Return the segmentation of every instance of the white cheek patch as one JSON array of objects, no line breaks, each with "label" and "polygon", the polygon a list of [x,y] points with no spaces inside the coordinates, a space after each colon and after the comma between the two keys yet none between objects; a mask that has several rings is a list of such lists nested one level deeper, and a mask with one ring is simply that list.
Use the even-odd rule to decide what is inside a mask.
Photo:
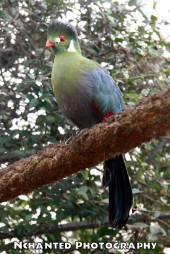
[{"label": "white cheek patch", "polygon": [[58,43],[60,42],[60,38],[59,37],[55,39],[55,42]]},{"label": "white cheek patch", "polygon": [[69,52],[76,52],[75,46],[74,45],[74,41],[72,39],[67,50]]}]

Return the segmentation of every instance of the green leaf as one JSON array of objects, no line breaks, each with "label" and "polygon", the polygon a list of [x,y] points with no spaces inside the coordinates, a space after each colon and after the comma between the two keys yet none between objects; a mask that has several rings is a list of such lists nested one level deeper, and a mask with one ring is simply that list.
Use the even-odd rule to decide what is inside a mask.
[{"label": "green leaf", "polygon": [[100,237],[107,236],[105,235],[111,236],[115,236],[117,233],[118,232],[114,230],[107,227],[102,227],[102,228],[98,230],[98,233]]},{"label": "green leaf", "polygon": [[77,194],[83,197],[84,199],[88,200],[88,197],[87,193],[88,187],[87,186],[83,186],[78,189]]},{"label": "green leaf", "polygon": [[30,73],[28,75],[30,79],[34,80],[35,78],[34,74]]},{"label": "green leaf", "polygon": [[122,38],[117,37],[115,40],[115,42],[123,42],[125,40]]},{"label": "green leaf", "polygon": [[170,69],[166,69],[168,70],[164,71],[168,74],[170,74]]},{"label": "green leaf", "polygon": [[109,15],[107,15],[108,18],[111,23],[115,23],[115,18],[113,16]]},{"label": "green leaf", "polygon": [[36,123],[38,124],[43,121],[45,121],[46,117],[45,115],[39,115],[37,118]]},{"label": "green leaf", "polygon": [[144,192],[138,189],[134,188],[132,190],[133,194],[142,193]]},{"label": "green leaf", "polygon": [[137,0],[130,0],[128,3],[129,6],[132,6],[137,4]]},{"label": "green leaf", "polygon": [[166,232],[159,224],[155,223],[154,225],[150,226],[150,232],[155,235],[159,235],[162,236],[160,235],[166,236]]},{"label": "green leaf", "polygon": [[54,116],[48,115],[47,114],[46,119],[49,124],[54,123],[56,122],[57,118]]},{"label": "green leaf", "polygon": [[156,16],[152,15],[151,15],[151,19],[153,23],[154,22],[158,20],[158,18]]},{"label": "green leaf", "polygon": [[40,102],[38,98],[34,98],[30,101],[29,106],[29,110],[31,108],[35,108],[39,103]]},{"label": "green leaf", "polygon": [[12,18],[7,12],[0,10],[0,19],[3,19],[8,20]]}]

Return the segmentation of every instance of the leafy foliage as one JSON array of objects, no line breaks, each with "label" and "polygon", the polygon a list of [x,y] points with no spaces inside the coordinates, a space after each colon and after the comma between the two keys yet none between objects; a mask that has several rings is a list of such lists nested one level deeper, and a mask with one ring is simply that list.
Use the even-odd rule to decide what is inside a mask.
[{"label": "leafy foliage", "polygon": [[[84,55],[100,63],[108,69],[124,93],[124,98],[128,107],[134,106],[138,100],[155,92],[167,86],[170,72],[170,60],[164,56],[166,52],[170,48],[170,44],[163,39],[160,33],[157,17],[152,15],[151,19],[147,19],[137,1],[131,0],[126,4],[120,4],[112,1],[66,0],[21,1],[21,0],[0,1],[1,8],[0,13],[1,30],[0,41],[1,46],[0,57],[0,69],[1,73],[0,82],[0,161],[2,168],[8,164],[33,153],[50,143],[63,141],[75,133],[75,128],[70,126],[60,113],[50,85],[50,75],[54,56],[44,48],[46,37],[47,24],[51,18],[59,18],[67,16],[70,21],[77,24],[80,42]],[[85,242],[103,242],[128,241],[133,242],[156,241],[157,245],[155,252],[149,251],[149,253],[162,253],[163,248],[169,245],[168,233],[170,216],[169,212],[169,156],[170,152],[169,135],[161,140],[148,143],[141,146],[126,156],[134,194],[134,209],[127,228],[120,231],[112,230],[107,224],[107,208],[108,198],[107,191],[101,187],[101,167],[81,172],[52,186],[46,186],[26,196],[21,196],[14,201],[2,203],[0,207],[0,250],[8,253],[13,247],[13,241],[17,239],[25,242],[32,241],[74,242],[75,240]],[[100,250],[91,250],[90,253],[100,253]],[[101,223],[100,227],[93,226],[96,223]],[[143,249],[137,253],[146,253]],[[110,253],[103,249],[101,253]],[[33,253],[28,250],[22,253]],[[84,249],[80,253],[88,253]],[[81,222],[85,222],[84,228]],[[61,223],[65,223],[62,228]]]}]

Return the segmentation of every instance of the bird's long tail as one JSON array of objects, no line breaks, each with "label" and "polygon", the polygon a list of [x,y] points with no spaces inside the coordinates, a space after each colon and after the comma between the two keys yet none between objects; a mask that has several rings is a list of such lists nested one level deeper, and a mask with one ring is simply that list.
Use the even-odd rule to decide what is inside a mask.
[{"label": "bird's long tail", "polygon": [[105,186],[109,186],[109,221],[112,227],[117,228],[121,228],[126,225],[126,223],[129,217],[129,212],[132,206],[133,198],[131,186],[128,174],[124,161],[122,154],[113,158],[106,161],[105,160],[104,169],[105,169],[103,177],[103,185]]}]

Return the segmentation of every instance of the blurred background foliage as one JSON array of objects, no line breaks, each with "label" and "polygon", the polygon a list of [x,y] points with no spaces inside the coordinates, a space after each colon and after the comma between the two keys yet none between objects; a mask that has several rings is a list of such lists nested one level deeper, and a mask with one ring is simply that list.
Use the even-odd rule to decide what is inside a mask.
[{"label": "blurred background foliage", "polygon": [[[167,86],[170,73],[170,59],[166,56],[170,48],[170,43],[162,38],[157,17],[153,15],[149,18],[145,16],[140,5],[134,0],[127,1],[123,5],[117,1],[63,0],[26,0],[0,0],[0,7],[0,113],[0,164],[2,168],[9,164],[34,153],[48,144],[65,140],[76,131],[75,127],[70,126],[60,113],[51,88],[50,75],[54,57],[49,50],[44,50],[46,39],[47,25],[51,18],[66,18],[77,27],[81,46],[84,55],[102,64],[113,76],[123,93],[125,101],[128,107],[133,107],[138,100],[157,92]],[[0,253],[20,253],[13,250],[13,241],[18,240],[26,242],[44,241],[63,242],[69,241],[74,244],[75,240],[85,242],[113,242],[117,241],[138,242],[157,242],[156,250],[138,250],[138,253],[163,253],[164,249],[170,246],[170,219],[169,184],[170,148],[169,144],[170,136],[144,144],[126,155],[126,162],[131,179],[134,195],[134,207],[127,226],[122,230],[113,230],[108,225],[107,219],[108,193],[101,185],[101,166],[92,169],[80,172],[51,186],[45,186],[28,195],[23,195],[12,201],[0,204]],[[94,250],[88,251],[82,249],[71,253],[110,253],[108,250]],[[33,253],[30,249],[21,253]],[[119,253],[117,249],[111,252]],[[132,249],[129,253],[136,253]],[[165,20],[165,25],[170,24]]]}]

